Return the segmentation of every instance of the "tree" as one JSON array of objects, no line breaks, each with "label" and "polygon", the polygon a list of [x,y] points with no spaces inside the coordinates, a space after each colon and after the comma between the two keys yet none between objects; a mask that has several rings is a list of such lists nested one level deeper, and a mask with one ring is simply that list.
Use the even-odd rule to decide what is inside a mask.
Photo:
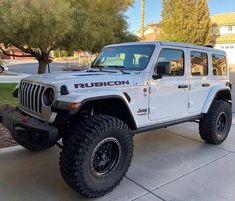
[{"label": "tree", "polygon": [[73,49],[76,47],[84,50],[88,50],[94,53],[98,52],[103,47],[108,44],[115,43],[133,41],[137,41],[137,37],[128,31],[128,25],[125,18],[124,13],[129,6],[132,5],[133,0],[117,0],[113,1],[107,0],[95,0],[91,2],[90,0],[72,0],[72,4],[75,8],[74,17],[74,30],[72,34],[66,39],[66,43],[68,47]]},{"label": "tree", "polygon": [[[15,47],[37,59],[39,63],[39,68],[38,73],[44,73],[46,69],[46,65],[51,62],[49,57],[50,51],[60,46],[60,43],[65,36],[71,32],[72,28],[72,13],[73,11],[69,2],[61,0],[0,0],[0,28],[1,32],[0,37],[0,42],[3,43],[6,49],[11,46],[15,46]],[[10,55],[2,48],[1,47],[2,52],[7,55]]]},{"label": "tree", "polygon": [[144,28],[145,14],[145,0],[141,0],[141,17],[140,22],[141,20],[140,25],[141,39],[144,40]]},{"label": "tree", "polygon": [[51,60],[49,56],[51,51],[57,49],[67,49],[71,50],[80,49],[95,52],[99,51],[102,46],[110,43],[136,40],[134,36],[127,31],[127,24],[123,13],[131,4],[133,0],[120,0],[110,3],[110,0],[96,0],[92,1],[84,0],[6,0],[0,0],[0,28],[1,32],[0,37],[0,43],[3,43],[5,48],[0,47],[0,48],[5,55],[11,55],[5,50],[11,46],[15,47],[37,59],[39,63],[38,73],[44,73],[47,65]]},{"label": "tree", "polygon": [[211,23],[210,19],[210,15],[208,7],[206,0],[163,0],[162,20],[161,25],[161,34],[160,38],[163,40],[182,42],[185,42],[194,44],[203,45],[208,44],[209,40]]},{"label": "tree", "polygon": [[211,27],[211,31],[210,44],[214,46],[215,46],[217,38],[220,36],[219,28],[218,24],[214,22],[215,23],[212,23]]}]

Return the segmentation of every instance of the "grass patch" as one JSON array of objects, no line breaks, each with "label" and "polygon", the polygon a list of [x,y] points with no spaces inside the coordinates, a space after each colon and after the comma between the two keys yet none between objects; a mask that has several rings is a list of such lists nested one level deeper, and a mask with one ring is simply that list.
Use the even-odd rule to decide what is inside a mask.
[{"label": "grass patch", "polygon": [[10,84],[0,83],[0,107],[1,107],[7,104],[8,105],[12,106],[16,106],[17,104],[17,98],[15,98],[12,96],[12,92],[16,85],[17,84]]}]

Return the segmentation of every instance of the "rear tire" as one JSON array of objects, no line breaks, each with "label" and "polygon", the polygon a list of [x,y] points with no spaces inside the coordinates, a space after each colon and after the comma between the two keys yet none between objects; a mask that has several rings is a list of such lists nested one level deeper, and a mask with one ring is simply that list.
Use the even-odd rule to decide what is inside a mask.
[{"label": "rear tire", "polygon": [[93,198],[99,197],[113,190],[118,185],[125,175],[130,165],[133,153],[133,136],[128,126],[118,119],[113,117],[102,115],[96,115],[83,120],[80,124],[73,126],[67,136],[63,137],[63,149],[60,158],[60,168],[62,176],[67,184],[73,189],[78,192],[83,196]]},{"label": "rear tire", "polygon": [[231,106],[228,102],[221,100],[214,100],[207,114],[200,120],[199,127],[199,131],[201,138],[205,141],[210,144],[221,144],[227,137],[230,130],[232,119],[232,113]]}]

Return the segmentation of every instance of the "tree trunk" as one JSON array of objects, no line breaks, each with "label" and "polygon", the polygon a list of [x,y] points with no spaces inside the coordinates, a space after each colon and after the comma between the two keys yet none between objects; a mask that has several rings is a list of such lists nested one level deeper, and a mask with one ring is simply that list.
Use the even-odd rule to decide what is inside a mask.
[{"label": "tree trunk", "polygon": [[49,62],[47,61],[41,60],[37,61],[39,62],[38,74],[44,74],[46,71],[47,66]]}]

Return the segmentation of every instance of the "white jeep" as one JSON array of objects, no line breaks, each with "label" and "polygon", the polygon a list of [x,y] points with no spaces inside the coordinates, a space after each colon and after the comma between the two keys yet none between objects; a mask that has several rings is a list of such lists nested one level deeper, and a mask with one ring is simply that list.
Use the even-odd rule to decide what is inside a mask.
[{"label": "white jeep", "polygon": [[[19,99],[18,107],[14,109],[7,109],[1,113],[0,122],[11,131],[14,138],[19,144],[28,149],[35,151],[44,150],[58,144],[62,149],[59,163],[62,176],[67,184],[82,195],[88,197],[99,197],[111,191],[122,180],[130,165],[133,153],[133,135],[139,133],[159,128],[166,127],[185,122],[193,121],[199,124],[199,132],[203,140],[212,144],[220,144],[227,138],[230,129],[232,117],[231,107],[232,103],[231,96],[231,86],[225,52],[207,47],[186,44],[165,42],[147,42],[145,43],[132,43],[118,44],[106,46],[88,69],[80,72],[64,73],[56,73],[32,76],[23,79],[14,93]],[[63,145],[56,143],[62,138]]]}]

